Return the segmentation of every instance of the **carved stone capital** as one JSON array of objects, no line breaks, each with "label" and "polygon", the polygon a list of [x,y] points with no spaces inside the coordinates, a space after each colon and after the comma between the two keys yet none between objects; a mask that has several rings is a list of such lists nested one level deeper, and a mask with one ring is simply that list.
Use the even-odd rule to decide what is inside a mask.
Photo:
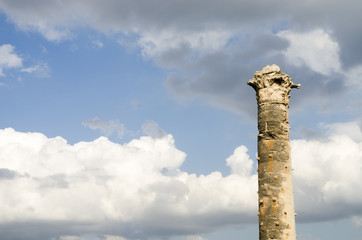
[{"label": "carved stone capital", "polygon": [[289,102],[289,97],[288,93],[290,92],[292,88],[299,88],[301,84],[294,84],[291,79],[287,74],[283,73],[277,65],[273,64],[274,65],[264,67],[261,71],[257,71],[252,79],[248,81],[248,85],[254,88],[257,94],[257,98],[259,103],[261,103],[265,101],[281,103],[288,104]]}]

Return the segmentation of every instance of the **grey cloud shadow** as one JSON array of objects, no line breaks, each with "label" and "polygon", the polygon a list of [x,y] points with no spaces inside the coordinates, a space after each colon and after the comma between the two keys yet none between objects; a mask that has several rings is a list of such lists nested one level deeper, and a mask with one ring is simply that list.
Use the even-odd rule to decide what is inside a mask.
[{"label": "grey cloud shadow", "polygon": [[291,106],[301,109],[312,104],[321,108],[327,106],[331,108],[337,107],[340,100],[348,91],[343,78],[342,74],[335,74],[332,76],[325,76],[318,73],[314,72],[305,66],[294,66],[286,61],[281,51],[288,47],[288,43],[275,35],[263,33],[256,35],[245,50],[238,47],[237,43],[217,52],[203,54],[190,61],[193,53],[187,46],[182,46],[178,49],[167,52],[161,55],[158,63],[160,67],[164,67],[164,63],[168,67],[174,63],[173,68],[179,70],[170,74],[165,84],[167,90],[178,99],[191,101],[194,99],[202,99],[212,105],[226,109],[253,119],[255,118],[256,112],[253,103],[255,99],[255,92],[245,84],[250,79],[251,79],[255,72],[259,70],[266,65],[275,63],[281,66],[282,71],[290,75],[295,83],[302,83],[302,88],[291,93],[292,97]]},{"label": "grey cloud shadow", "polygon": [[4,168],[0,168],[0,181],[3,180],[10,180],[15,178],[20,175],[15,171],[8,169]]}]

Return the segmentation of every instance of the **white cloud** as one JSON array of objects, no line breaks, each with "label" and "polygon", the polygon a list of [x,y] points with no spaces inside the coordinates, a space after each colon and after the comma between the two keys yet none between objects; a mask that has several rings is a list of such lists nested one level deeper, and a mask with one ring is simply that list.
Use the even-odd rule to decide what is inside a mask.
[{"label": "white cloud", "polygon": [[103,240],[128,240],[126,238],[118,236],[110,235],[105,235],[105,239]]},{"label": "white cloud", "polygon": [[59,240],[84,240],[86,239],[76,236],[61,236]]},{"label": "white cloud", "polygon": [[[223,176],[218,172],[198,176],[179,170],[187,155],[176,148],[171,134],[156,138],[142,137],[122,145],[114,143],[103,137],[91,142],[81,142],[71,146],[61,137],[49,138],[39,133],[24,133],[9,129],[0,130],[0,157],[2,161],[0,175],[1,204],[0,209],[2,213],[1,224],[28,221],[55,221],[70,222],[74,225],[89,222],[102,231],[98,224],[103,221],[116,222],[115,226],[134,226],[122,228],[117,236],[127,237],[127,232],[132,231],[156,234],[172,228],[173,234],[189,232],[191,235],[196,228],[198,232],[208,231],[211,225],[221,227],[226,225],[249,221],[256,212],[256,200],[257,176],[252,173],[253,164],[244,146],[238,147],[226,161],[231,170],[231,175]],[[360,174],[362,170],[362,144],[359,136],[347,136],[352,132],[340,133],[341,129],[349,129],[357,123],[337,123],[329,126],[328,140],[291,140],[294,172],[296,210],[301,221],[314,221],[356,216],[362,212],[362,184],[360,180]],[[334,125],[336,132],[332,131]]]},{"label": "white cloud", "polygon": [[92,45],[96,48],[100,49],[104,47],[103,41],[102,43],[100,40],[93,40],[92,43]]},{"label": "white cloud", "polygon": [[238,174],[244,176],[248,176],[248,174],[252,171],[253,163],[248,154],[247,153],[247,149],[245,146],[241,146],[237,148],[234,151],[233,155],[232,155],[226,159],[227,167],[228,165],[231,169],[231,173],[234,174]]},{"label": "white cloud", "polygon": [[[72,38],[72,32],[75,28],[87,26],[107,34],[112,33],[121,33],[127,35],[136,35],[140,37],[137,43],[142,49],[144,55],[150,57],[154,57],[170,49],[177,47],[181,44],[186,44],[194,49],[210,51],[221,48],[229,39],[231,35],[230,29],[226,28],[224,24],[212,24],[207,21],[196,28],[194,22],[191,27],[187,26],[180,29],[180,25],[170,20],[170,12],[175,18],[177,14],[184,18],[184,14],[180,10],[179,6],[172,4],[167,4],[161,14],[158,14],[159,10],[159,4],[155,3],[150,5],[144,2],[111,2],[103,3],[95,1],[87,3],[68,1],[64,2],[50,1],[40,1],[36,4],[30,4],[25,1],[17,4],[10,1],[2,0],[0,3],[0,7],[17,26],[26,31],[35,31],[40,33],[47,39],[51,41],[59,41]],[[195,10],[195,3],[185,1],[183,11],[190,12],[186,9]],[[94,46],[101,48],[104,44],[99,41],[93,41]],[[159,25],[166,25],[162,28],[154,27]],[[121,40],[120,42],[123,46],[125,42]],[[178,21],[182,19],[177,17]]]},{"label": "white cloud", "polygon": [[[44,77],[49,77],[50,73],[49,66],[45,63],[41,63],[30,67],[24,68],[23,65],[23,59],[14,52],[15,48],[15,47],[9,44],[4,44],[0,46],[0,76],[4,76],[3,70],[6,69],[17,68],[21,68],[19,72],[25,72],[30,74],[34,74],[39,77],[46,78]],[[21,79],[20,75],[17,79]]]},{"label": "white cloud", "polygon": [[13,46],[9,44],[4,44],[0,46],[0,76],[4,76],[3,69],[13,68],[17,68],[22,66],[22,58],[20,57],[15,53],[14,52],[14,46]]},{"label": "white cloud", "polygon": [[51,76],[50,75],[50,70],[47,64],[46,63],[42,63],[30,67],[21,69],[21,72],[25,72],[30,74],[34,74],[39,77],[44,78]]},{"label": "white cloud", "polygon": [[356,227],[362,227],[362,216],[356,216],[352,218],[352,220]]},{"label": "white cloud", "polygon": [[207,240],[207,239],[201,236],[197,235],[190,235],[192,236],[188,236],[187,235],[186,240]]},{"label": "white cloud", "polygon": [[224,29],[212,29],[198,32],[191,31],[187,32],[172,30],[164,30],[160,32],[148,32],[150,31],[143,32],[139,40],[138,39],[138,44],[141,48],[144,56],[156,57],[163,53],[172,49],[176,49],[181,46],[184,45],[191,48],[201,52],[208,52],[212,51],[219,50],[224,47],[232,35],[231,31]]},{"label": "white cloud", "polygon": [[[151,4],[147,1],[109,1],[105,3],[98,1],[49,1],[40,0],[33,4],[23,0],[18,1],[0,0],[0,7],[10,21],[25,30],[38,32],[48,39],[56,41],[72,37],[72,33],[81,28],[102,33],[107,37],[118,39],[119,44],[131,51],[140,50],[144,57],[152,58],[159,67],[172,70],[168,75],[166,86],[178,100],[202,99],[214,106],[249,115],[254,114],[250,105],[245,103],[250,91],[245,86],[240,79],[249,79],[255,70],[261,66],[273,62],[283,66],[295,65],[293,75],[305,75],[304,89],[311,88],[309,99],[324,98],[328,101],[333,100],[338,93],[346,94],[345,82],[358,83],[361,62],[359,41],[361,33],[355,31],[358,27],[348,20],[348,27],[344,27],[340,18],[336,19],[333,11],[322,11],[323,14],[318,13],[318,9],[324,9],[324,4],[317,1],[306,5],[295,2],[283,2],[283,9],[277,4],[271,4],[267,0],[262,3],[268,7],[260,8],[260,2],[226,0],[222,2],[214,0],[210,0],[207,5],[188,0],[165,4],[158,2]],[[357,7],[348,12],[348,17],[360,15]],[[341,69],[343,66],[355,66],[347,72]],[[93,41],[94,46],[102,47],[102,42]],[[306,98],[300,98],[299,104],[307,102]],[[279,32],[278,37],[274,33],[286,28],[289,30]],[[340,6],[336,4],[332,8],[338,10]],[[290,42],[290,46],[286,50],[286,42]],[[286,8],[289,14],[283,14]],[[329,22],[328,29],[324,23]],[[299,14],[306,11],[310,14]],[[304,29],[315,29],[308,32]],[[319,106],[324,102],[318,101]],[[312,13],[309,9],[316,9]],[[72,44],[73,48],[78,44]],[[161,11],[159,5],[163,6]]]},{"label": "white cloud", "polygon": [[[205,231],[215,224],[222,226],[236,223],[235,215],[243,216],[244,221],[255,215],[256,209],[256,191],[257,177],[249,172],[243,171],[224,177],[218,172],[198,176],[181,171],[180,167],[187,156],[175,148],[174,141],[171,135],[167,135],[162,138],[141,137],[123,145],[113,143],[103,137],[91,142],[81,142],[71,146],[61,137],[49,138],[39,133],[24,133],[9,129],[0,130],[0,151],[1,167],[8,173],[13,173],[10,178],[2,178],[0,182],[0,192],[5,193],[0,196],[2,217],[1,224],[28,221],[50,221],[72,222],[72,229],[82,230],[82,224],[89,222],[88,230],[93,225],[98,227],[103,221],[116,222],[115,227],[133,225],[138,229],[122,228],[126,237],[128,231],[148,232],[160,232],[171,229],[173,233],[182,232]],[[250,159],[245,159],[247,170],[251,163]]]},{"label": "white cloud", "polygon": [[100,236],[100,234],[97,234],[97,236],[89,234],[88,233],[86,237],[76,236],[69,235],[61,236],[60,236],[59,240],[87,240],[91,239],[98,240],[128,240],[122,236],[110,235],[105,234],[107,235]]},{"label": "white cloud", "polygon": [[322,129],[326,131],[330,135],[336,135],[347,136],[356,142],[362,142],[362,130],[360,124],[359,126],[359,122],[354,121],[352,122],[342,122],[344,123],[339,122],[328,124],[321,124]]},{"label": "white cloud", "polygon": [[64,28],[58,27],[47,23],[41,22],[43,23],[40,23],[35,26],[31,25],[28,23],[22,23],[20,26],[24,29],[29,31],[30,30],[35,30],[41,33],[47,40],[52,41],[58,41],[72,38],[73,35],[71,33],[67,28],[63,27]]},{"label": "white cloud", "polygon": [[[0,156],[1,162],[0,180],[1,202],[0,209],[2,216],[0,225],[12,222],[53,221],[69,222],[81,237],[83,224],[89,223],[88,230],[104,232],[103,221],[110,222],[117,228],[124,226],[112,237],[127,237],[130,232],[140,234],[158,234],[167,230],[170,234],[204,232],[230,224],[248,223],[257,211],[256,201],[257,177],[253,172],[253,163],[244,146],[237,147],[230,157],[226,159],[226,163],[231,169],[231,175],[225,176],[218,172],[198,176],[179,170],[187,155],[176,148],[171,134],[156,138],[142,137],[122,145],[114,143],[103,137],[91,142],[80,142],[71,146],[61,137],[49,138],[39,133],[22,133],[9,128],[0,131]],[[362,152],[361,133],[357,136],[352,132],[357,122],[328,124],[328,140],[291,140],[294,173],[296,210],[301,221],[315,221],[357,216],[362,214],[362,184],[360,180],[360,174],[362,170]],[[354,221],[358,226],[359,218],[355,217]],[[65,238],[74,236],[62,234]]]},{"label": "white cloud", "polygon": [[6,1],[0,1],[0,7],[5,11],[9,13],[8,18],[16,23],[19,28],[26,31],[36,31],[43,35],[47,40],[52,41],[57,41],[71,38],[72,35],[68,28],[71,27],[71,22],[77,21],[75,15],[73,15],[71,10],[65,10],[66,8],[62,3],[55,1],[48,1],[38,2],[39,5],[25,1],[20,2]]},{"label": "white cloud", "polygon": [[[362,149],[361,132],[354,133],[349,129],[355,129],[357,123],[354,122],[350,123],[336,123],[328,126],[328,139],[320,141],[314,140],[294,140],[291,142],[292,148],[292,162],[295,169],[294,176],[295,181],[296,205],[299,211],[303,213],[298,216],[305,220],[319,220],[340,217],[352,216],[356,214],[361,214],[362,192],[362,184],[360,180],[360,174],[362,170]],[[340,131],[347,128],[345,133]]]},{"label": "white cloud", "polygon": [[299,67],[303,65],[307,66],[314,71],[319,73],[323,75],[329,75],[336,72],[338,73],[341,72],[341,65],[339,53],[340,53],[340,48],[338,42],[331,38],[331,34],[326,31],[322,29],[316,29],[309,32],[294,32],[289,30],[278,33],[278,36],[287,40],[290,42],[290,46],[284,52],[285,56],[289,62]]}]

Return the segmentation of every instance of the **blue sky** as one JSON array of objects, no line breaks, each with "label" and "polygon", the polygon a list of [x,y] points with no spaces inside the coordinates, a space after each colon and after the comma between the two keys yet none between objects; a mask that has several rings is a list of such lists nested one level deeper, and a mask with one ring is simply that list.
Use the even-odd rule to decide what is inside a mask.
[{"label": "blue sky", "polygon": [[258,238],[255,165],[257,125],[255,91],[245,83],[267,64],[276,64],[303,87],[292,91],[290,111],[292,156],[298,239],[310,240],[360,239],[362,235],[362,187],[360,174],[362,169],[362,108],[361,89],[362,59],[359,2],[350,0],[342,4],[335,1],[308,2],[278,1],[273,2],[221,1],[45,1],[0,0],[0,107],[2,111],[0,122],[0,213],[0,239],[110,240],[151,239],[199,240]]}]

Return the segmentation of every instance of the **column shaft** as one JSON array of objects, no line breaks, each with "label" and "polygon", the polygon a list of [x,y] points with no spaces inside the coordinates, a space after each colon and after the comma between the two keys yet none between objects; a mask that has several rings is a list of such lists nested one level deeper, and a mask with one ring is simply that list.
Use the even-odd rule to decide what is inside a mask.
[{"label": "column shaft", "polygon": [[293,194],[292,172],[290,156],[289,127],[289,119],[288,115],[289,101],[289,93],[292,87],[299,87],[299,85],[294,85],[288,75],[281,72],[278,66],[274,65],[265,67],[262,71],[256,73],[253,79],[248,82],[256,91],[258,106],[258,176],[259,226],[259,240],[296,240],[295,223],[295,218]]}]

